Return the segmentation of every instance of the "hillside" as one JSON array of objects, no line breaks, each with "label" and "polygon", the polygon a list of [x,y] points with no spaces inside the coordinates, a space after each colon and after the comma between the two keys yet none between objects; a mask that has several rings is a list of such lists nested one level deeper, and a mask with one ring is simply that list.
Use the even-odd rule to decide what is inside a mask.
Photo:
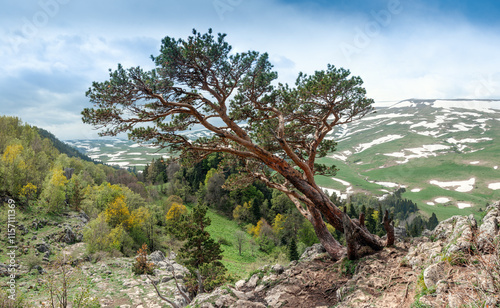
[{"label": "hillside", "polygon": [[500,118],[500,101],[434,100],[406,100],[387,108],[378,108],[375,113],[368,115],[361,120],[338,128],[330,137],[338,142],[337,151],[322,160],[322,162],[334,164],[340,169],[334,179],[318,177],[320,185],[343,196],[356,191],[366,191],[381,197],[398,187],[405,187],[407,191],[403,196],[417,202],[420,209],[428,213],[435,212],[440,220],[458,214],[476,213],[479,208],[485,209],[486,204],[500,198],[500,175],[498,155],[500,151],[500,129],[498,125]]},{"label": "hillside", "polygon": [[319,244],[307,249],[298,262],[292,262],[284,267],[279,265],[263,267],[249,278],[219,289],[210,294],[199,295],[193,302],[191,307],[303,307],[382,307],[386,308],[417,307],[425,308],[436,307],[499,307],[500,275],[498,243],[499,233],[495,225],[500,216],[500,202],[496,202],[486,209],[487,213],[482,220],[476,221],[473,217],[455,216],[442,222],[427,236],[411,239],[398,239],[396,245],[356,261],[342,260],[334,262],[325,257],[324,251]]},{"label": "hillside", "polygon": [[[318,183],[330,193],[334,192],[344,198],[355,192],[365,192],[381,197],[400,187],[407,187],[404,197],[416,202],[421,210],[428,216],[434,211],[440,220],[459,214],[478,214],[479,209],[484,209],[487,204],[500,198],[500,162],[498,158],[500,151],[500,100],[420,100],[415,99],[402,101],[390,107],[380,108],[360,120],[337,128],[329,137],[338,142],[337,151],[318,161],[325,163],[336,165],[339,170],[335,178],[317,176]],[[86,153],[92,158],[110,164],[141,169],[154,158],[170,156],[166,150],[160,150],[144,145],[139,145],[127,140],[111,140],[69,140],[65,142]],[[192,137],[208,135],[205,130],[191,131]]]}]

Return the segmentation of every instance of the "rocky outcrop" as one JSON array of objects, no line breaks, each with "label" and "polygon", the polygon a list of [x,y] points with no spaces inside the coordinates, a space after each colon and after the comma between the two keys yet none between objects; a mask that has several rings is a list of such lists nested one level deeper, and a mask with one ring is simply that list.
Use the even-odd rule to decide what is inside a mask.
[{"label": "rocky outcrop", "polygon": [[492,306],[500,304],[494,287],[500,285],[500,275],[487,274],[488,266],[500,263],[500,251],[494,249],[500,235],[500,201],[486,208],[486,214],[480,225],[473,216],[454,216],[439,223],[435,230],[426,232],[426,236],[397,241],[396,245],[356,261],[341,260],[337,262],[331,262],[321,244],[315,244],[304,251],[299,262],[295,261],[285,265],[264,266],[245,280],[241,280],[232,285],[220,288],[213,293],[200,295],[193,302],[193,307],[332,307],[392,307],[397,308],[417,306],[442,307],[457,307],[479,302]]},{"label": "rocky outcrop", "polygon": [[487,212],[483,219],[483,222],[479,229],[478,235],[476,240],[478,248],[483,251],[490,252],[494,250],[494,238],[498,235],[499,231],[500,217],[500,201],[498,201],[486,208],[486,212]]},{"label": "rocky outcrop", "polygon": [[50,254],[50,246],[46,243],[39,243],[37,244],[36,245],[36,249],[39,251],[37,252],[44,253],[49,252]]},{"label": "rocky outcrop", "polygon": [[165,260],[165,258],[166,258],[164,253],[158,250],[152,253],[147,257],[149,261],[154,263],[157,264],[160,262]]},{"label": "rocky outcrop", "polygon": [[72,244],[76,242],[77,240],[76,236],[71,227],[67,226],[69,227],[66,227],[59,241],[68,244]]},{"label": "rocky outcrop", "polygon": [[305,261],[311,261],[316,259],[325,258],[327,255],[326,249],[320,244],[315,244],[310,247],[306,248],[306,249],[303,253],[300,258],[300,260]]}]

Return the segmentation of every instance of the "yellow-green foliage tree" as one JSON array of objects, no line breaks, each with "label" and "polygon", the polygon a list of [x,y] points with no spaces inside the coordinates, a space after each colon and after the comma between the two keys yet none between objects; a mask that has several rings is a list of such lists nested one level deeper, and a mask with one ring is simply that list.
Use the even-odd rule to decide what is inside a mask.
[{"label": "yellow-green foliage tree", "polygon": [[51,171],[47,176],[44,182],[43,187],[42,193],[40,197],[40,202],[48,212],[59,212],[64,209],[65,195],[65,188],[68,181],[64,174],[63,169],[56,166]]},{"label": "yellow-green foliage tree", "polygon": [[87,245],[87,252],[93,253],[99,251],[108,251],[112,246],[112,242],[109,236],[111,229],[106,222],[106,217],[102,214],[95,219],[89,222],[85,228],[83,233],[84,237],[84,240]]},{"label": "yellow-green foliage tree", "polygon": [[178,222],[181,218],[187,214],[187,209],[185,205],[174,202],[171,207],[166,216],[167,223],[172,222]]},{"label": "yellow-green foliage tree", "polygon": [[21,144],[14,144],[7,146],[1,158],[1,171],[3,186],[3,190],[10,192],[14,196],[18,196],[22,188],[25,183],[27,168],[26,164],[22,155],[24,148]]},{"label": "yellow-green foliage tree", "polygon": [[261,218],[254,227],[251,224],[247,231],[254,237],[256,241],[259,246],[259,249],[269,254],[275,246],[275,239],[272,227],[269,224],[264,218]]},{"label": "yellow-green foliage tree", "polygon": [[125,226],[128,230],[128,226],[130,217],[130,212],[125,202],[125,197],[121,195],[116,197],[113,201],[109,203],[104,213],[106,220],[110,227],[114,228],[119,225],[125,224]]},{"label": "yellow-green foliage tree", "polygon": [[32,200],[36,197],[37,190],[37,186],[29,182],[26,185],[21,188],[20,195],[21,199],[24,200],[29,203]]},{"label": "yellow-green foliage tree", "polygon": [[118,185],[112,185],[109,183],[104,183],[100,185],[88,186],[84,189],[85,198],[82,202],[82,209],[91,217],[97,217],[99,213],[106,210],[109,203],[113,202],[116,198],[120,196],[124,196],[123,188]]},{"label": "yellow-green foliage tree", "polygon": [[205,187],[207,186],[210,179],[216,174],[217,174],[217,170],[213,168],[212,168],[207,172],[204,182]]},{"label": "yellow-green foliage tree", "polygon": [[262,226],[265,221],[264,217],[263,219],[262,217],[257,223],[255,226],[251,225],[249,225],[247,230],[249,234],[250,234],[255,238],[257,238],[259,236]]},{"label": "yellow-green foliage tree", "polygon": [[233,219],[240,223],[249,222],[250,222],[252,218],[252,205],[251,201],[247,202],[243,202],[245,203],[242,205],[237,205],[233,211]]},{"label": "yellow-green foliage tree", "polygon": [[124,252],[131,251],[131,246],[133,246],[133,242],[129,235],[121,223],[114,228],[111,228],[106,221],[105,213],[101,213],[97,218],[90,221],[85,228],[83,233],[85,242],[87,245],[87,252],[94,253],[98,251],[105,251],[109,252],[116,251],[120,251]]},{"label": "yellow-green foliage tree", "polygon": [[274,219],[273,222],[272,228],[275,235],[279,238],[281,238],[282,231],[283,231],[285,227],[285,223],[287,218],[286,216],[281,214],[277,214]]}]

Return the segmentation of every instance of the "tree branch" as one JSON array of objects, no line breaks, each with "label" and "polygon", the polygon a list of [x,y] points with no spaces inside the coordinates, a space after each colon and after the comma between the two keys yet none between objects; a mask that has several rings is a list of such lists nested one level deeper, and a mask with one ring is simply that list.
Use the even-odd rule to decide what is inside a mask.
[{"label": "tree branch", "polygon": [[150,277],[150,276],[146,274],[146,276],[149,280],[155,289],[157,294],[162,300],[167,302],[169,304],[174,308],[180,308],[176,303],[167,298],[163,296],[162,296],[154,282]]}]

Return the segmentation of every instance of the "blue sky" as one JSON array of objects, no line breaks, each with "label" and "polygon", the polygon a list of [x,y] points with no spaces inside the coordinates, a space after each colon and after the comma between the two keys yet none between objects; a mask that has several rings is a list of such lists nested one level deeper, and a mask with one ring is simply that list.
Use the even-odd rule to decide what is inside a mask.
[{"label": "blue sky", "polygon": [[144,1],[120,0],[97,1],[57,0],[2,1],[0,7],[0,114],[20,116],[26,122],[48,129],[61,139],[93,138],[97,133],[80,121],[80,110],[91,105],[84,93],[94,80],[102,81],[107,78],[108,68],[115,68],[117,63],[129,66],[153,67],[149,56],[157,54],[163,36],[186,38],[194,27],[203,32],[210,28],[217,32],[228,33],[227,39],[235,51],[255,50],[269,53],[281,82],[293,83],[299,71],[308,73],[325,68],[328,63],[349,69],[354,74],[362,77],[369,95],[382,105],[410,98],[500,98],[500,1],[465,1],[341,0],[337,1],[245,0],[197,0],[175,1],[148,0]]}]

